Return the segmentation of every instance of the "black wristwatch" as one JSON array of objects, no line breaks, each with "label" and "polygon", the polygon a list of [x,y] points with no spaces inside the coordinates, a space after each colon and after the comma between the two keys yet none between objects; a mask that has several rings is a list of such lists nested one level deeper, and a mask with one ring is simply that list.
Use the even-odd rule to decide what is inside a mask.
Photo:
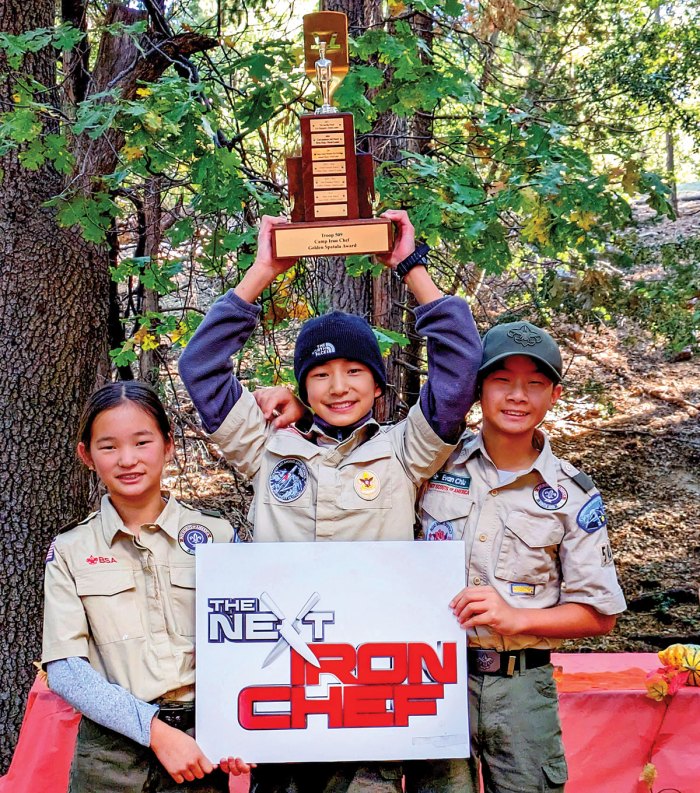
[{"label": "black wristwatch", "polygon": [[398,264],[396,268],[393,272],[398,279],[403,280],[410,270],[417,266],[427,264],[427,256],[430,250],[430,246],[426,243],[421,243],[411,254]]}]

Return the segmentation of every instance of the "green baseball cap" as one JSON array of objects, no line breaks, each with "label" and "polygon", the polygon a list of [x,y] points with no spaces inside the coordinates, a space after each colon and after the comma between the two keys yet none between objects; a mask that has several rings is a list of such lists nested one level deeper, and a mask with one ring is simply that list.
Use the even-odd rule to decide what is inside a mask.
[{"label": "green baseball cap", "polygon": [[537,361],[543,371],[556,385],[561,381],[563,367],[561,353],[555,340],[545,331],[525,321],[519,321],[497,325],[489,329],[482,338],[482,363],[479,370],[480,374],[491,368],[497,363],[512,355],[525,355]]}]

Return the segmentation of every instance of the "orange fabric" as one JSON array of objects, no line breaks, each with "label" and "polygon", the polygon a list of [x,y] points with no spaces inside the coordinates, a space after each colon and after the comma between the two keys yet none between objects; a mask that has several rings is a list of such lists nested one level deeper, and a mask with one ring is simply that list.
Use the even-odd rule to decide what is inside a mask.
[{"label": "orange fabric", "polygon": [[80,716],[70,705],[48,689],[38,676],[30,690],[18,741],[8,773],[0,779],[0,793],[66,793],[70,768]]},{"label": "orange fabric", "polygon": [[597,690],[604,691],[614,691],[635,690],[646,691],[646,678],[647,672],[640,668],[631,668],[627,670],[610,672],[581,672],[565,674],[555,667],[555,678],[559,693],[568,693]]}]

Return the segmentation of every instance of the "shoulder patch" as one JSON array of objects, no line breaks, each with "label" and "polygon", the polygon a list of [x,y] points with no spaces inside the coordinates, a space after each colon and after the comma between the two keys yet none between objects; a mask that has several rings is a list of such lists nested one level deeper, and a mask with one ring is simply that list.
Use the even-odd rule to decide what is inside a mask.
[{"label": "shoulder patch", "polygon": [[221,519],[222,515],[221,511],[213,509],[204,509],[200,508],[198,511],[204,515]]}]

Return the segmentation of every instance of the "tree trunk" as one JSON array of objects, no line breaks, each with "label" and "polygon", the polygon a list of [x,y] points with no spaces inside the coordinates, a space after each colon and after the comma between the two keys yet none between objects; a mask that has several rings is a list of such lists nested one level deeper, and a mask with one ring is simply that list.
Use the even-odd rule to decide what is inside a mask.
[{"label": "tree trunk", "polygon": [[[27,694],[35,673],[32,662],[40,658],[43,564],[49,544],[62,524],[84,515],[87,501],[87,481],[80,471],[74,455],[74,440],[80,409],[95,383],[98,362],[105,348],[109,277],[105,250],[86,244],[75,230],[58,229],[53,211],[41,205],[63,188],[61,178],[48,168],[34,172],[24,169],[13,152],[2,158],[3,179],[0,194],[0,423],[0,526],[0,556],[2,567],[0,602],[3,648],[0,658],[0,764],[6,770],[15,744]],[[1,1],[0,6],[0,29],[14,33],[53,25],[54,2]],[[54,55],[49,47],[25,59],[25,71],[48,87],[54,85]],[[4,108],[11,107],[13,88],[4,59],[0,55],[0,101]]]},{"label": "tree trunk", "polygon": [[[145,255],[150,257],[152,264],[157,265],[162,236],[161,228],[162,220],[161,180],[156,177],[147,180],[144,197],[145,231]],[[159,351],[155,350],[142,350],[139,361],[140,379],[155,387],[158,382],[160,366]],[[142,290],[140,304],[140,310],[142,314],[159,311],[159,295],[156,290],[146,288],[141,285]]]},{"label": "tree trunk", "polygon": [[666,162],[666,169],[671,191],[671,196],[670,201],[675,214],[678,215],[679,208],[675,161],[674,138],[672,129],[666,129],[665,134]]},{"label": "tree trunk", "polygon": [[[405,288],[387,271],[372,280],[369,276],[363,276],[361,286],[339,288],[348,278],[342,261],[331,260],[332,263],[327,276],[330,283],[336,282],[329,302],[331,307],[337,307],[337,295],[343,295],[343,301],[351,305],[346,310],[366,316],[373,325],[397,331],[404,331],[402,303],[405,299]],[[400,149],[405,148],[406,122],[390,112],[381,115],[375,123],[371,132],[358,141],[358,147],[372,154],[376,163],[397,160]],[[359,36],[369,28],[383,25],[383,8],[379,0],[326,0],[321,4],[324,10],[341,11],[347,14],[350,36]],[[391,356],[387,362],[387,394],[376,403],[375,415],[379,421],[396,420],[403,405],[401,385],[402,370]],[[350,299],[355,296],[358,303],[353,306]]]},{"label": "tree trunk", "polygon": [[[63,178],[46,166],[33,172],[20,166],[16,151],[0,158],[0,487],[1,563],[0,622],[5,650],[0,656],[0,774],[10,761],[34,671],[31,663],[40,657],[44,559],[51,540],[61,526],[86,514],[88,496],[87,481],[74,456],[75,434],[82,405],[95,385],[99,363],[106,356],[110,277],[108,247],[85,243],[77,228],[59,229],[54,210],[42,205],[64,189]],[[61,100],[103,90],[108,85],[120,89],[124,98],[133,98],[140,81],[156,80],[177,58],[213,47],[218,42],[190,31],[178,36],[152,35],[141,50],[126,36],[104,34],[89,84],[84,75],[67,83]],[[123,135],[107,133],[92,142],[84,135],[73,141],[77,166],[69,182],[89,193],[95,180],[114,169]],[[56,6],[54,0],[0,0],[0,31],[16,35],[32,29],[54,27]],[[40,99],[60,106],[56,80],[56,51],[50,46],[25,56],[21,70],[26,77],[47,87]],[[0,108],[12,109],[16,78],[0,49]],[[107,21],[131,23],[145,14],[117,4],[108,7]],[[83,3],[66,1],[64,7],[72,20],[81,24]],[[85,69],[87,47],[75,53]]]}]

